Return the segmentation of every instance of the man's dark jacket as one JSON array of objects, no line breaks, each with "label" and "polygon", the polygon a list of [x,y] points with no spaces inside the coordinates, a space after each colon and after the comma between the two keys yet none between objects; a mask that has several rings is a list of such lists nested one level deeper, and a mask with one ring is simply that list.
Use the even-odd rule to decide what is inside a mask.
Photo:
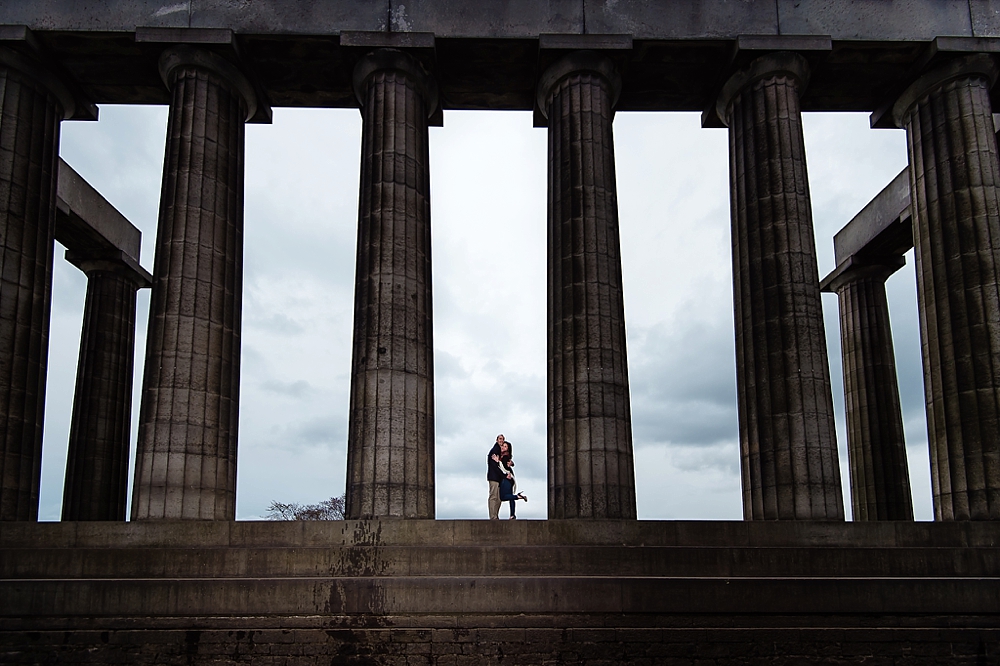
[{"label": "man's dark jacket", "polygon": [[494,481],[499,482],[507,477],[501,470],[499,463],[493,460],[493,456],[495,455],[499,458],[501,451],[499,444],[495,444],[488,455],[487,460],[488,469],[487,476],[488,481]]}]

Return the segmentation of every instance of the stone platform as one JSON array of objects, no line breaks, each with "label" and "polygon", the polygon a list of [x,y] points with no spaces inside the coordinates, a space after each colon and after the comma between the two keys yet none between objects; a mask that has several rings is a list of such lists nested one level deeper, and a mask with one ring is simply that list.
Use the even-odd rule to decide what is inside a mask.
[{"label": "stone platform", "polygon": [[445,521],[385,520],[329,522],[0,523],[0,663],[281,664],[631,663],[704,664],[850,664],[999,663],[1000,652],[1000,523],[635,522],[631,521]]}]

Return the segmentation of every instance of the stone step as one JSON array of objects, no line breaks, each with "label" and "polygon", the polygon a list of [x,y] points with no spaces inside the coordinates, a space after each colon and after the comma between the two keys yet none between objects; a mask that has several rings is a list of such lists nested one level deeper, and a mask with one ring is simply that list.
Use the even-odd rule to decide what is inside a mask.
[{"label": "stone step", "polygon": [[491,614],[559,615],[619,614],[636,618],[618,622],[642,622],[643,617],[662,615],[807,615],[811,617],[834,615],[989,615],[995,618],[1000,605],[1000,578],[863,578],[583,577],[565,576],[527,577],[407,577],[306,578],[144,579],[0,580],[0,629],[23,617],[132,617],[136,618],[302,616],[368,616],[371,621],[383,616],[452,616],[451,623],[461,623],[461,616]]},{"label": "stone step", "polygon": [[746,654],[759,654],[770,663],[812,663],[833,650],[865,663],[920,656],[927,663],[993,656],[1000,647],[1000,523],[783,523],[584,521],[383,521],[300,523],[0,523],[0,663],[320,663],[475,663],[538,663],[579,662],[584,657],[614,662],[661,663],[673,653],[686,665],[695,654],[720,663],[744,663]]},{"label": "stone step", "polygon": [[129,578],[182,578],[436,576],[511,576],[750,577],[774,576],[821,577],[863,576],[926,577],[1000,577],[1000,548],[841,547],[837,548],[782,547],[606,546],[526,546],[512,545],[460,546],[400,546],[221,547],[173,546],[54,548],[0,547],[0,579]]},{"label": "stone step", "polygon": [[49,548],[159,547],[196,545],[200,547],[326,547],[360,545],[382,546],[595,545],[725,547],[751,546],[836,548],[851,547],[1000,547],[1000,527],[992,521],[932,523],[920,522],[707,521],[524,520],[512,521],[458,520],[386,520],[360,521],[302,521],[292,522],[244,521],[56,522],[52,523],[0,522],[0,547]]}]

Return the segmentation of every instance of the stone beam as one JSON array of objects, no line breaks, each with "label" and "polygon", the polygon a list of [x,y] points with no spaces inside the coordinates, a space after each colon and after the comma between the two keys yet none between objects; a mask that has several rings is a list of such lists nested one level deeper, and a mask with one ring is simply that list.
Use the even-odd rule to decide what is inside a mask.
[{"label": "stone beam", "polygon": [[285,0],[256,0],[252,3],[235,3],[225,0],[196,0],[192,2],[99,0],[82,5],[58,0],[6,3],[0,11],[0,22],[26,24],[34,30],[125,32],[137,25],[182,28],[229,28],[246,34],[336,34],[341,30],[392,32],[432,32],[442,38],[528,38],[547,33],[588,34],[628,33],[643,39],[724,39],[743,34],[829,35],[841,39],[870,40],[921,40],[940,35],[1000,37],[1000,30],[989,3],[973,0],[909,0],[904,11],[886,11],[884,0],[774,0],[735,3],[728,0],[673,0],[668,3],[649,3],[638,0],[611,3],[604,0],[550,0],[542,4],[532,0],[423,0],[418,2],[330,0],[320,3]]},{"label": "stone beam", "polygon": [[834,237],[835,260],[839,266],[853,257],[900,256],[912,248],[912,232],[910,228],[910,190],[908,169],[904,169],[846,225]]},{"label": "stone beam", "polygon": [[57,190],[55,239],[67,248],[69,257],[86,257],[120,255],[120,260],[136,274],[136,278],[142,287],[150,286],[151,275],[139,265],[141,238],[141,232],[71,167],[60,158]]},{"label": "stone beam", "polygon": [[244,3],[204,0],[190,2],[98,0],[85,4],[51,0],[0,4],[0,25],[30,27],[35,40],[95,103],[169,104],[157,67],[160,47],[137,37],[152,29],[203,33],[231,33],[241,58],[273,105],[300,107],[357,107],[351,84],[353,61],[342,43],[345,32],[376,32],[388,35],[424,33],[435,35],[435,73],[444,109],[533,109],[535,83],[545,65],[539,62],[540,43],[545,36],[629,36],[634,44],[622,73],[622,90],[616,111],[702,111],[715,100],[740,39],[765,39],[777,36],[828,39],[832,48],[821,61],[811,63],[811,84],[801,95],[802,111],[872,111],[884,107],[913,69],[922,63],[938,36],[981,50],[1000,37],[1000,20],[982,0],[915,0],[888,12],[882,0],[731,2],[724,0],[673,0],[667,4],[637,1],[561,0],[539,3],[528,0],[420,0],[416,2],[331,0],[324,3],[266,0]]}]

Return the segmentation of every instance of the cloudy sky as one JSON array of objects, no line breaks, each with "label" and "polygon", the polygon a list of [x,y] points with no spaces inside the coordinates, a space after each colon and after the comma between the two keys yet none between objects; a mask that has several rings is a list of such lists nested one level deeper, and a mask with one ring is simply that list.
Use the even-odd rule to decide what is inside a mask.
[{"label": "cloudy sky", "polygon": [[[648,519],[741,519],[735,389],[727,141],[726,130],[701,129],[697,114],[621,113],[614,121],[639,518]],[[237,518],[260,518],[271,501],[314,503],[344,492],[361,122],[357,110],[274,110],[274,124],[247,127],[244,311]],[[531,499],[518,507],[519,518],[545,518],[546,130],[532,128],[530,112],[446,112],[444,127],[430,129],[436,402],[437,517],[481,518],[486,516],[485,454],[499,431],[514,443],[520,487]],[[60,154],[143,232],[142,264],[151,270],[167,114],[164,107],[102,107],[100,123],[64,122]],[[821,277],[834,268],[832,236],[906,165],[905,135],[899,130],[869,130],[867,115],[808,114],[804,121]],[[40,519],[58,521],[86,282],[56,247]],[[912,253],[888,285],[916,517],[932,519]],[[824,295],[846,506],[850,507],[836,297]],[[133,433],[133,452],[149,298],[147,290],[139,298]]]}]

